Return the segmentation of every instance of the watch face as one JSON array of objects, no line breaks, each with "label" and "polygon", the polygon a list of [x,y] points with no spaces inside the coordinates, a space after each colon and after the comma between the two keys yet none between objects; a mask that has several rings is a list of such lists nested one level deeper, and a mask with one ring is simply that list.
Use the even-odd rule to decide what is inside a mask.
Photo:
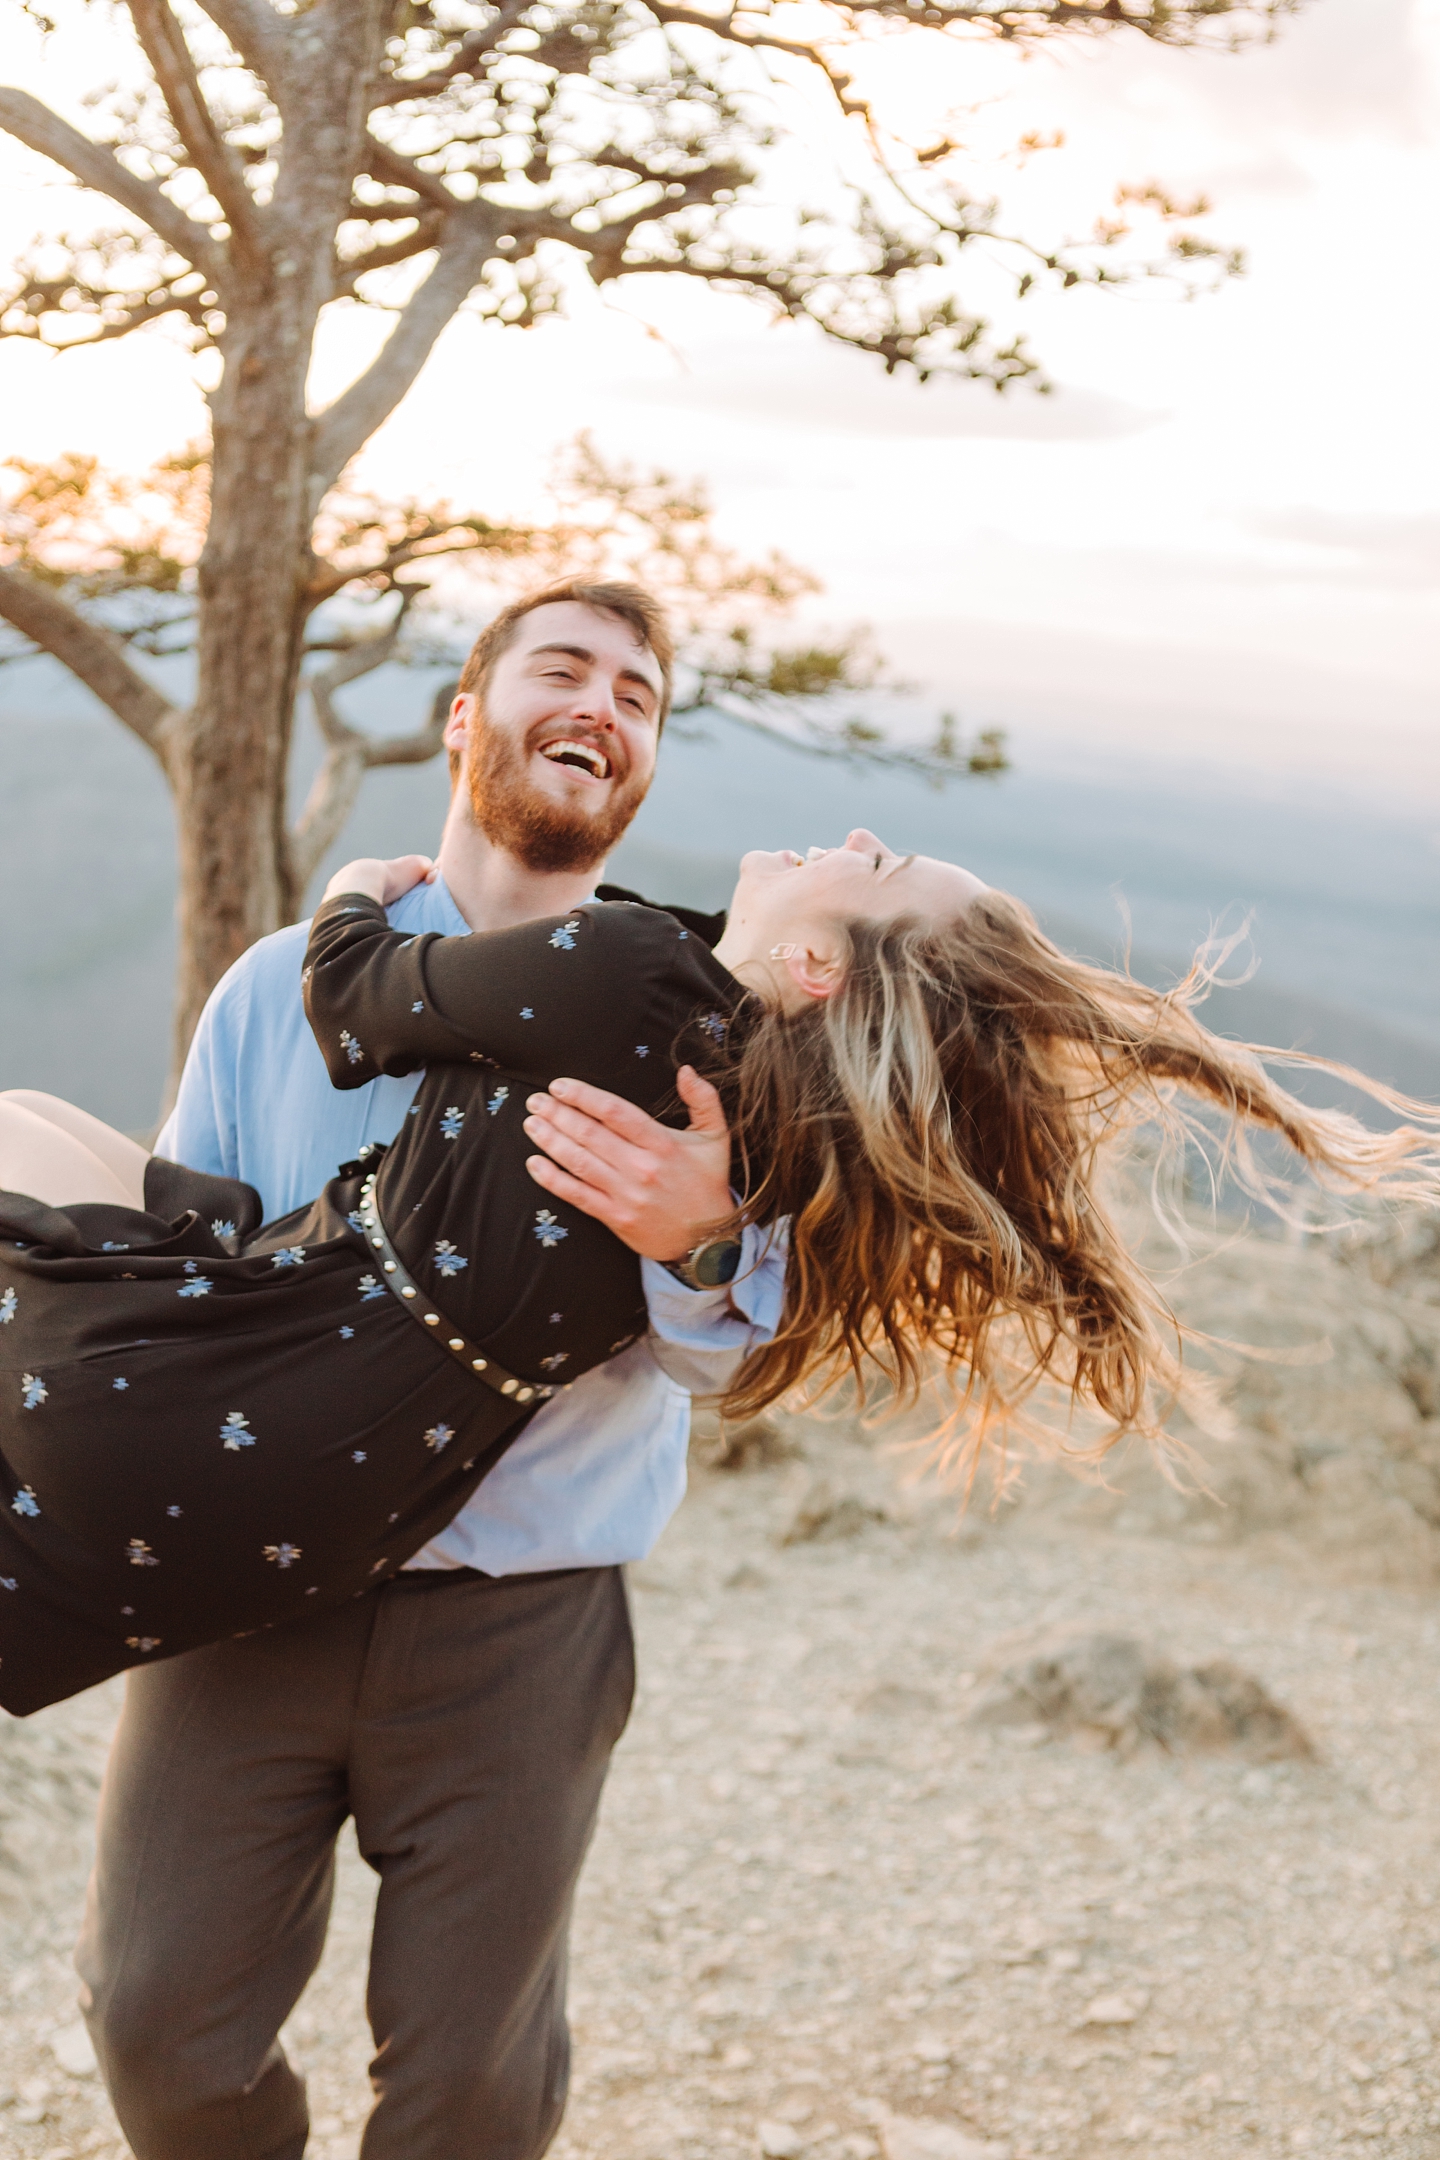
[{"label": "watch face", "polygon": [[740,1241],[735,1239],[717,1239],[704,1246],[691,1257],[690,1270],[697,1287],[707,1288],[718,1287],[731,1281],[737,1272],[742,1248]]}]

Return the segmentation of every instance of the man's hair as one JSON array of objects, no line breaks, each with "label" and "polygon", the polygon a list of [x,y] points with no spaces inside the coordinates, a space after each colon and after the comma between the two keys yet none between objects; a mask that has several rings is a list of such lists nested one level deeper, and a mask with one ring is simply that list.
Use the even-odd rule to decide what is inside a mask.
[{"label": "man's hair", "polygon": [[[670,707],[673,684],[674,641],[665,610],[657,598],[643,587],[626,582],[596,582],[580,579],[563,579],[521,597],[505,608],[480,633],[466,661],[459,680],[459,693],[475,695],[482,704],[494,666],[511,643],[521,621],[537,608],[557,602],[575,602],[620,618],[630,626],[639,642],[653,654],[661,669],[662,689],[658,723],[662,729]],[[451,784],[459,777],[461,754],[450,751]]]}]

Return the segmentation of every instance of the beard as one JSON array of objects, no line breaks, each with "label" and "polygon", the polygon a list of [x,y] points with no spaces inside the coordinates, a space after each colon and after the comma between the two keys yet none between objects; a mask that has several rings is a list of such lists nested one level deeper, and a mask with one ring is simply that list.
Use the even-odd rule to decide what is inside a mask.
[{"label": "beard", "polygon": [[512,736],[489,721],[482,711],[470,731],[465,774],[474,822],[492,845],[515,858],[528,871],[538,874],[577,873],[598,867],[627,830],[647,792],[648,782],[629,774],[613,783],[600,807],[590,812],[579,803],[569,809],[553,801],[534,786],[526,771],[527,744],[517,745]]}]

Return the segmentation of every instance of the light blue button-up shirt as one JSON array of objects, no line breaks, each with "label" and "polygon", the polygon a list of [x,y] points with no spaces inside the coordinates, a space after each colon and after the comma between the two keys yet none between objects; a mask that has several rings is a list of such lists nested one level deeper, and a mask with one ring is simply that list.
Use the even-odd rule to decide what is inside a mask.
[{"label": "light blue button-up shirt", "polygon": [[[540,1410],[454,1521],[409,1564],[418,1567],[472,1567],[494,1576],[636,1560],[647,1553],[684,1495],[690,1395],[722,1392],[750,1346],[774,1331],[783,1294],[783,1252],[749,1230],[738,1278],[730,1291],[692,1292],[654,1262],[641,1262],[651,1333],[620,1356],[582,1375]],[[309,926],[301,923],[259,941],[225,974],[204,1008],[184,1070],[175,1109],[157,1139],[156,1152],[197,1169],[244,1180],[258,1189],[268,1219],[308,1202],[366,1142],[390,1142],[408,1113],[421,1076],[379,1078],[352,1092],[333,1089],[304,1013],[300,978]],[[417,885],[388,911],[391,926],[412,933],[468,934],[469,928],[439,877],[433,885]]]}]

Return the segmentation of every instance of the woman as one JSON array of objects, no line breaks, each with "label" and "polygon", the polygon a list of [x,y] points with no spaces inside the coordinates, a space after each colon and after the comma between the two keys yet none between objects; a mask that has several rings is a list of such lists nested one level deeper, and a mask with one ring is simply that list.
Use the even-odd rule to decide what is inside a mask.
[{"label": "woman", "polygon": [[646,1323],[636,1260],[594,1221],[544,1200],[526,1172],[525,1096],[564,1071],[673,1116],[678,1064],[708,1067],[723,1091],[736,1133],[742,1219],[791,1222],[783,1327],[742,1368],[729,1407],[750,1413],[800,1383],[876,1366],[906,1391],[939,1357],[985,1425],[1048,1376],[1125,1429],[1153,1429],[1152,1385],[1175,1375],[1163,1305],[1107,1221],[1095,1187],[1099,1144],[1132,1114],[1172,1117],[1164,1093],[1175,1086],[1222,1110],[1231,1127],[1277,1130],[1317,1173],[1356,1187],[1436,1193],[1434,1137],[1416,1125],[1381,1136],[1283,1094],[1250,1052],[1210,1037],[1192,1014],[1203,973],[1166,996],[1059,954],[1020,906],[954,866],[895,854],[863,831],[837,850],[745,857],[727,928],[714,953],[665,912],[614,903],[484,936],[410,938],[389,930],[384,908],[429,868],[420,858],[350,864],[333,879],[312,927],[304,976],[308,1015],[337,1087],[426,1068],[411,1114],[382,1161],[345,1166],[310,1208],[263,1226],[253,1190],[154,1159],[75,1112],[29,1097],[1,1106],[0,1310],[0,1703],[22,1714],[130,1664],[323,1609],[389,1575],[455,1514],[547,1394],[629,1344]]}]

